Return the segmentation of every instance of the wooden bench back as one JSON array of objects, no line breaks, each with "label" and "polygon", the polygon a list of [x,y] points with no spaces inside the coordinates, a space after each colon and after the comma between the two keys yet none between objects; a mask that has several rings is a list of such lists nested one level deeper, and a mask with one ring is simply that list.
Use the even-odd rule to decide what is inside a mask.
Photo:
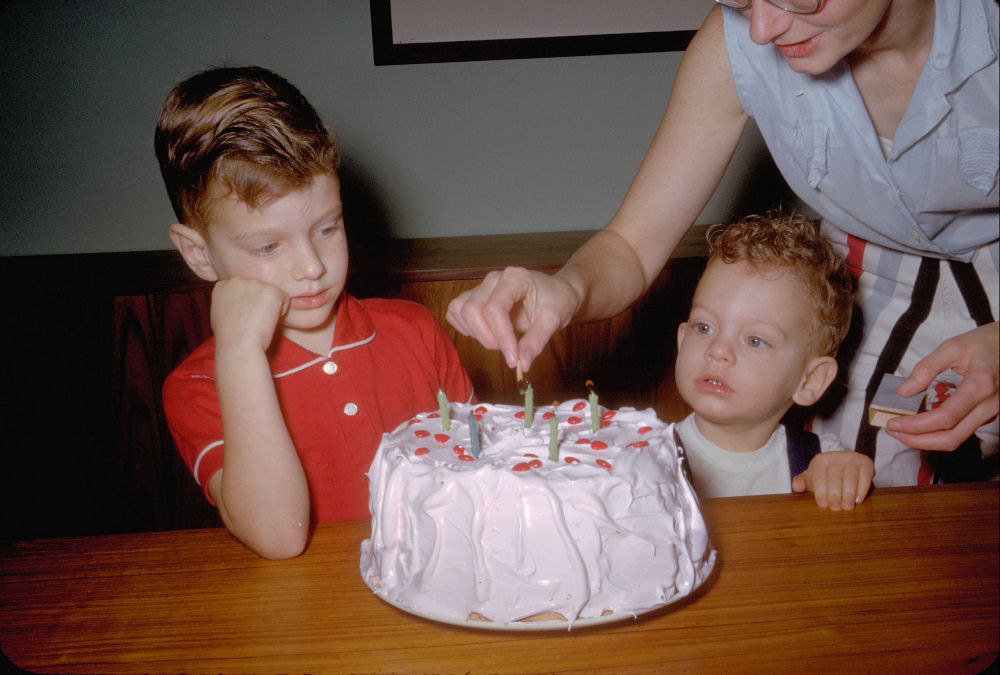
[{"label": "wooden bench back", "polygon": [[[6,403],[1,407],[2,447],[0,539],[196,528],[220,525],[216,511],[208,505],[173,446],[162,412],[161,387],[168,373],[209,334],[210,286],[194,278],[174,251],[0,258],[4,316],[2,381]],[[691,293],[704,262],[699,256],[672,260],[648,294],[627,311],[612,319],[572,326],[555,337],[530,372],[537,403],[586,396],[585,380],[592,379],[603,404],[611,406],[653,407],[666,420],[678,420],[687,412],[673,385],[676,326],[687,314]],[[485,351],[477,342],[456,334],[443,320],[449,300],[461,291],[474,286],[489,271],[516,261],[551,272],[589,233],[401,240],[355,254],[348,288],[359,297],[375,295],[406,298],[425,304],[449,331],[482,401],[519,403],[515,377],[496,352]]]}]

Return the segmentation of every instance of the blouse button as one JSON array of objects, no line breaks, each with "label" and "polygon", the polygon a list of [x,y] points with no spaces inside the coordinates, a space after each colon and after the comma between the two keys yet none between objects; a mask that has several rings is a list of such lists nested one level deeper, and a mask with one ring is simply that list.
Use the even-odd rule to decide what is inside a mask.
[{"label": "blouse button", "polygon": [[331,375],[337,372],[338,368],[337,363],[330,361],[323,363],[322,368],[325,374]]},{"label": "blouse button", "polygon": [[344,407],[344,413],[349,416],[353,416],[357,414],[358,410],[358,406],[352,402],[348,402]]}]

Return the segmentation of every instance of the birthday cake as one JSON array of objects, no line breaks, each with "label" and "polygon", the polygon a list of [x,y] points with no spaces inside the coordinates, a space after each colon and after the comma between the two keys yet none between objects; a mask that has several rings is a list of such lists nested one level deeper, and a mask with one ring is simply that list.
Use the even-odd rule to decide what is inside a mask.
[{"label": "birthday cake", "polygon": [[[575,621],[605,617],[633,616],[673,602],[691,592],[708,577],[716,559],[696,497],[683,471],[684,460],[674,441],[673,427],[658,420],[652,410],[609,410],[577,400],[530,410],[508,405],[450,403],[444,413],[422,413],[384,436],[368,473],[370,484],[371,537],[362,543],[361,574],[375,593],[392,604],[419,615],[449,620],[493,622],[498,625],[527,621]],[[557,440],[549,441],[554,426]]]}]

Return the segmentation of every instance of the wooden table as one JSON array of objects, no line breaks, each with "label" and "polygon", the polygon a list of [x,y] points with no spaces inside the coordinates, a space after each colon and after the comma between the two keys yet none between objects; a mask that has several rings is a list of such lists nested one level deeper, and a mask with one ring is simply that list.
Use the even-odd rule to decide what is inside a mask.
[{"label": "wooden table", "polygon": [[303,557],[283,562],[262,561],[219,529],[18,542],[0,547],[0,643],[6,656],[22,668],[45,672],[416,672],[805,672],[810,669],[880,672],[977,673],[992,664],[998,652],[998,487],[996,483],[878,490],[854,512],[832,513],[819,510],[808,496],[792,495],[710,500],[704,506],[720,561],[711,579],[691,599],[640,618],[602,627],[538,633],[482,631],[444,625],[413,617],[384,603],[367,589],[358,572],[359,543],[367,535],[367,521],[322,524]]}]

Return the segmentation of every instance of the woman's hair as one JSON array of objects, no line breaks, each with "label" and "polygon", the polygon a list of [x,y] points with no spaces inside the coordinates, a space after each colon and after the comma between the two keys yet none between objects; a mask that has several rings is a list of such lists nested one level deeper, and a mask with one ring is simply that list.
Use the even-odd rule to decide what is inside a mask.
[{"label": "woman's hair", "polygon": [[251,208],[306,184],[319,174],[336,174],[339,158],[335,140],[325,127],[316,111],[295,86],[275,73],[261,67],[211,68],[192,76],[176,86],[165,99],[155,132],[154,144],[161,171],[175,214],[180,221],[200,229],[204,228],[210,199],[234,193]]},{"label": "woman's hair", "polygon": [[816,224],[799,214],[788,214],[772,210],[765,215],[749,215],[733,225],[717,224],[708,229],[709,262],[717,259],[727,263],[745,261],[753,268],[782,270],[793,274],[803,282],[813,302],[819,330],[816,336],[818,350],[825,355],[835,355],[849,328],[854,298],[854,281],[844,260],[819,232]]}]

